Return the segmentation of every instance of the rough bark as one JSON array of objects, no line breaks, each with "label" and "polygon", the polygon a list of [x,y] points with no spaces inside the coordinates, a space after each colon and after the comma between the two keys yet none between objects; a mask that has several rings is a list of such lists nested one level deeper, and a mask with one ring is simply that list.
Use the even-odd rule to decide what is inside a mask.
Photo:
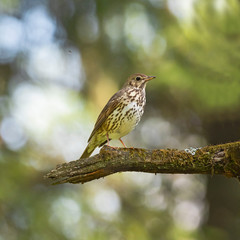
[{"label": "rough bark", "polygon": [[99,154],[88,158],[74,161],[57,165],[56,169],[51,170],[45,177],[52,180],[54,184],[69,183],[83,183],[109,175],[118,172],[130,171],[154,173],[166,173],[177,174],[181,173],[186,174],[219,174],[228,177],[236,178],[240,181],[240,142],[234,142],[212,146],[208,146],[201,148],[191,148],[183,150],[169,149],[157,149],[151,150],[135,148],[118,148],[116,149],[106,146],[102,148]]}]

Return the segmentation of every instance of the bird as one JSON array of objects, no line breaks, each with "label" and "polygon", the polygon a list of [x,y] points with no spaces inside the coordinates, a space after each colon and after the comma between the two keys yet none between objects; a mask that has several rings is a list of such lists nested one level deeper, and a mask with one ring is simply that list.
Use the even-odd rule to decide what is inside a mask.
[{"label": "bird", "polygon": [[155,76],[149,76],[144,74],[136,73],[129,76],[127,80],[121,89],[112,96],[103,109],[99,115],[96,122],[93,130],[88,140],[88,144],[86,148],[80,158],[80,159],[87,158],[92,154],[96,147],[100,147],[107,143],[109,146],[109,141],[113,139],[119,139],[123,146],[126,147],[121,138],[131,132],[136,126],[139,122],[144,112],[146,101],[146,95],[145,90],[147,82],[155,78]]}]

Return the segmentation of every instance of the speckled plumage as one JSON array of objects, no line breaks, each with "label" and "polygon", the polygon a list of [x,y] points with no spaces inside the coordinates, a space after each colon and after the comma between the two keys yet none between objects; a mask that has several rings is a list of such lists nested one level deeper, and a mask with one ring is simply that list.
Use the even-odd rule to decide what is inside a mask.
[{"label": "speckled plumage", "polygon": [[81,158],[89,157],[96,147],[100,147],[110,140],[113,139],[119,139],[122,143],[121,138],[131,132],[139,122],[143,114],[146,102],[145,89],[147,81],[148,81],[156,77],[148,76],[144,74],[132,74],[128,79],[123,88],[113,95],[103,109],[98,118],[95,125],[93,130],[88,140],[88,144]]}]

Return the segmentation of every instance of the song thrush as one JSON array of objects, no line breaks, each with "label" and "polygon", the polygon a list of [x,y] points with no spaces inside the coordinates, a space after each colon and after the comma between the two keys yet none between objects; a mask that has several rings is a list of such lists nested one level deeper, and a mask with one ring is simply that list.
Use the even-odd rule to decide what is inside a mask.
[{"label": "song thrush", "polygon": [[131,132],[139,122],[143,114],[146,101],[145,92],[146,83],[150,80],[156,77],[152,76],[148,76],[144,74],[132,74],[127,80],[123,88],[113,95],[108,102],[101,112],[97,119],[96,123],[92,132],[88,140],[88,144],[81,158],[85,158],[89,157],[96,147],[100,147],[106,143],[108,143],[112,139],[119,139],[125,148],[125,146],[121,139],[121,138]]}]

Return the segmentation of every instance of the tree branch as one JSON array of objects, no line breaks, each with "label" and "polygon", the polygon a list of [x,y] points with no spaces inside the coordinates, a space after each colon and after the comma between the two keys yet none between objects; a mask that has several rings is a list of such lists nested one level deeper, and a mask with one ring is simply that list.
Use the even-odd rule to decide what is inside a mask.
[{"label": "tree branch", "polygon": [[196,149],[192,148],[183,150],[170,149],[150,150],[134,148],[118,148],[116,149],[106,146],[102,148],[99,154],[91,157],[57,165],[56,169],[50,171],[45,177],[54,181],[54,184],[69,183],[83,183],[109,175],[117,172],[132,171],[154,173],[169,173],[174,174],[178,173],[191,174],[217,174],[236,178],[240,181],[240,142],[235,142],[218,145],[205,147]]}]

